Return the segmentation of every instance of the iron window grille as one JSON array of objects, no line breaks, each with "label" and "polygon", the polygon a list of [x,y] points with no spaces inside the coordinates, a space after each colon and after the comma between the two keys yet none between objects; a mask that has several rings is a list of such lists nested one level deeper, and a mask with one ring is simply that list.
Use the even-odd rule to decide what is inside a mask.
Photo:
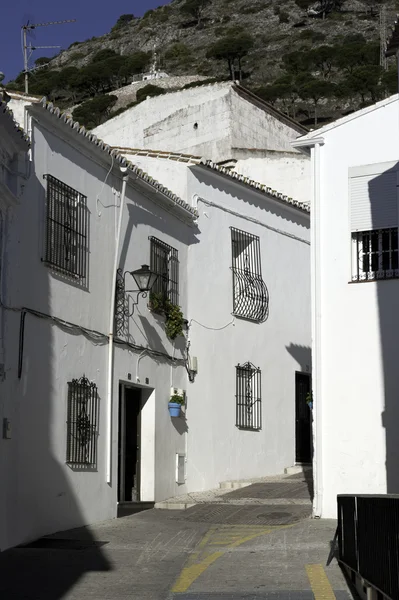
[{"label": "iron window grille", "polygon": [[266,285],[262,278],[261,264],[260,243],[259,237],[231,227],[232,255],[233,291],[233,315],[258,322],[262,322],[266,320],[268,315],[269,297]]},{"label": "iron window grille", "polygon": [[96,384],[84,376],[79,379],[74,379],[68,383],[67,433],[67,440],[66,463],[73,465],[96,465],[97,441],[98,403],[98,393]]},{"label": "iron window grille", "polygon": [[352,234],[353,254],[353,268],[352,281],[359,282],[364,281],[399,278],[398,249],[398,228],[387,228],[368,231],[356,232]]},{"label": "iron window grille", "polygon": [[262,425],[261,404],[261,370],[256,368],[252,363],[248,362],[242,365],[238,364],[236,368],[236,426],[241,429],[254,430],[259,431]]},{"label": "iron window grille", "polygon": [[88,230],[87,197],[49,174],[43,176],[47,180],[46,215],[46,229],[45,262],[64,273],[85,280],[87,272]]},{"label": "iron window grille", "polygon": [[179,299],[179,272],[178,251],[160,240],[151,236],[150,241],[151,246],[150,251],[150,270],[159,275],[152,288],[151,293],[156,294],[161,296],[163,300],[168,300],[173,304],[178,305]]},{"label": "iron window grille", "polygon": [[115,290],[115,330],[117,337],[126,337],[128,334],[128,324],[129,320],[127,315],[128,307],[128,297],[125,291],[125,285],[123,273],[121,270],[118,270],[117,274]]}]

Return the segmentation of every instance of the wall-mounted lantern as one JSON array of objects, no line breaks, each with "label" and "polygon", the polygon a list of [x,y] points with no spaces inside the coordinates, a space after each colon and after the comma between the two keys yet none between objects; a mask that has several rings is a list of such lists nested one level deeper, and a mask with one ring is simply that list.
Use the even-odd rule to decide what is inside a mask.
[{"label": "wall-mounted lantern", "polygon": [[[157,274],[150,270],[149,265],[142,265],[141,268],[134,271],[128,271],[124,272],[119,268],[117,272],[119,285],[123,279],[123,291],[124,297],[126,294],[137,293],[136,300],[127,298],[126,300],[123,312],[125,316],[132,316],[134,312],[134,308],[137,304],[140,296],[146,298],[148,294],[151,290],[158,276]],[[126,276],[129,275],[134,279],[137,289],[131,290],[126,289]],[[120,293],[122,290],[118,289]],[[130,305],[132,306],[130,311]]]}]

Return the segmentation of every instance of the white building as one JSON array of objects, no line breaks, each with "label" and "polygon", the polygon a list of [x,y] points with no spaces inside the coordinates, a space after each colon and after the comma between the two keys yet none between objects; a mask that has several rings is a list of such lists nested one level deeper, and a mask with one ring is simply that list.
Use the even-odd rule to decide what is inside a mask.
[{"label": "white building", "polygon": [[[1,550],[55,531],[116,517],[118,503],[159,501],[182,493],[216,487],[221,480],[277,474],[297,460],[308,462],[311,454],[309,410],[304,399],[310,384],[310,342],[309,207],[213,163],[157,158],[146,174],[129,153],[110,148],[48,103],[35,103],[27,109],[26,127],[32,134],[31,173],[21,205],[15,209],[3,272],[6,305],[5,380],[1,385],[9,436],[1,441],[5,458]],[[149,309],[148,301],[133,291],[138,289],[130,273],[146,263],[160,276],[152,292],[164,295],[181,308],[187,321],[187,332],[171,341],[165,333],[165,317]],[[172,388],[186,391],[186,406],[180,418],[170,418],[167,406]],[[155,180],[155,163],[159,166],[157,179],[173,188],[172,192]],[[127,274],[124,283],[116,268]]]},{"label": "white building", "polygon": [[242,86],[233,82],[224,82],[185,89],[150,98],[106,122],[94,130],[95,134],[112,146],[190,154],[228,166],[236,172],[268,186],[302,202],[308,202],[308,193],[310,161],[307,157],[291,147],[291,142],[308,131],[298,123],[273,107]]},{"label": "white building", "polygon": [[[189,354],[198,358],[198,375],[189,387],[188,426],[187,486],[191,492],[216,487],[223,480],[256,477],[281,473],[296,462],[311,462],[310,411],[306,404],[306,390],[310,389],[311,358],[310,347],[310,261],[309,211],[308,207],[228,169],[190,155],[117,148],[126,158],[163,182],[170,182],[174,192],[197,207],[198,243],[190,246],[188,258],[189,322]],[[257,403],[253,397],[257,390],[255,383],[250,391],[251,402],[263,412],[258,424],[254,410],[244,428],[241,415],[234,412],[243,405],[243,391],[236,388],[236,373],[241,378],[241,371],[235,368],[248,362],[259,369],[262,390]]]},{"label": "white building", "polygon": [[381,102],[352,114],[301,138],[295,143],[295,147],[310,153],[312,162],[312,339],[315,447],[314,462],[315,494],[314,513],[323,517],[336,517],[336,494],[378,494],[399,492],[399,447],[397,433],[399,418],[398,398],[399,374],[397,363],[397,341],[399,337],[399,322],[397,306],[399,300],[398,229],[398,176],[399,170],[397,133],[399,124],[399,96],[393,96]]},{"label": "white building", "polygon": [[9,439],[12,435],[12,428],[9,418],[8,410],[10,401],[4,393],[7,370],[8,348],[5,340],[6,332],[5,325],[8,312],[6,311],[7,301],[6,261],[9,254],[11,223],[14,212],[19,203],[28,197],[24,190],[29,174],[28,152],[29,143],[25,134],[14,121],[12,113],[8,110],[6,104],[0,101],[0,386],[1,390],[0,399],[0,422],[1,428],[0,451],[0,476],[2,483],[0,487],[0,550],[4,547],[3,533],[7,526],[7,509],[9,500],[6,483],[9,471]]},{"label": "white building", "polygon": [[[133,314],[115,334],[115,343],[110,345],[110,326],[114,321],[115,266],[129,272],[151,261],[152,249],[174,248],[179,262],[178,302],[187,313],[187,247],[196,240],[195,210],[134,167],[119,171],[125,160],[47,104],[29,107],[29,128],[32,132],[32,170],[21,204],[15,208],[2,271],[6,307],[5,379],[2,383],[2,414],[10,429],[1,441],[2,473],[2,505],[1,550],[58,530],[116,517],[118,500],[153,501],[171,496],[187,486],[176,484],[176,455],[185,453],[185,438],[169,418],[167,406],[171,387],[187,388],[183,337],[173,343],[166,337],[163,320],[149,312],[146,301],[140,297]],[[133,434],[139,411],[141,420],[141,443],[134,445]],[[138,289],[131,275],[126,275],[126,289]],[[123,207],[120,241],[116,243],[121,203]],[[129,303],[130,313],[137,295],[132,293]],[[124,410],[126,421],[117,421]],[[119,303],[119,323],[123,314]],[[140,444],[140,456],[134,453]]]}]

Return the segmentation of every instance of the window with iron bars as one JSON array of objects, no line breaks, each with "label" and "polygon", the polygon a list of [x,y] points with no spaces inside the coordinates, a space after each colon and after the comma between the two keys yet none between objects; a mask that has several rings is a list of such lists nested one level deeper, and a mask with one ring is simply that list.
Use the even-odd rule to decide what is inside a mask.
[{"label": "window with iron bars", "polygon": [[66,463],[73,465],[88,465],[95,466],[97,458],[97,435],[98,413],[98,393],[96,384],[84,376],[79,379],[75,379],[68,383],[67,431]]},{"label": "window with iron bars", "polygon": [[260,430],[262,425],[261,404],[261,370],[256,368],[252,363],[248,362],[242,365],[238,364],[236,368],[236,426],[241,429]]},{"label": "window with iron bars", "polygon": [[46,241],[44,262],[68,275],[85,281],[87,270],[88,238],[88,225],[87,198],[75,190],[51,175],[47,174],[43,177],[47,180],[46,213]]},{"label": "window with iron bars", "polygon": [[151,294],[159,295],[162,301],[168,300],[173,304],[178,305],[179,299],[179,272],[178,251],[157,238],[150,236],[150,242],[151,246],[150,251],[150,267],[152,271],[156,273],[158,277],[151,290]]},{"label": "window with iron bars", "polygon": [[267,320],[269,299],[266,285],[262,278],[260,246],[260,241],[259,237],[231,227],[232,255],[233,291],[233,315],[259,322]]},{"label": "window with iron bars", "polygon": [[353,255],[353,262],[352,281],[357,282],[375,280],[399,278],[398,250],[398,228],[386,228],[352,233]]}]

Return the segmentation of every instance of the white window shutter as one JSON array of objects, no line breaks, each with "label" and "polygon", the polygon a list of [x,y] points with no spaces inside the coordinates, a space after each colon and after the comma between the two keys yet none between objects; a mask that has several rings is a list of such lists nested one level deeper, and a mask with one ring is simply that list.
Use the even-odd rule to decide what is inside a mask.
[{"label": "white window shutter", "polygon": [[398,172],[395,168],[377,173],[367,173],[350,176],[349,186],[350,200],[350,219],[352,231],[368,231],[373,229],[392,228],[398,226],[398,211],[397,180]]}]

